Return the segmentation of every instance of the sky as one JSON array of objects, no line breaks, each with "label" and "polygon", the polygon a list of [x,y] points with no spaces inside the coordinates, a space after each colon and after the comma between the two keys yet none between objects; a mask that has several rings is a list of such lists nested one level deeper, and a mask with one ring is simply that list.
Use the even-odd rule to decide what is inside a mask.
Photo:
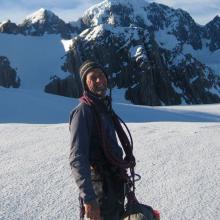
[{"label": "sky", "polygon": [[[56,14],[62,19],[67,22],[76,20],[83,15],[84,11],[93,5],[97,3],[101,2],[101,0],[52,0],[54,1],[48,0],[0,0],[0,21],[4,21],[9,19],[13,22],[17,23],[21,23],[27,15],[31,14],[41,8],[44,8],[52,11]],[[195,21],[199,24],[203,25],[207,23],[211,20],[217,15],[220,15],[220,1],[218,0],[172,0],[147,0],[152,2],[152,1],[160,3],[165,4],[174,8],[180,8],[185,10],[189,12]]]}]

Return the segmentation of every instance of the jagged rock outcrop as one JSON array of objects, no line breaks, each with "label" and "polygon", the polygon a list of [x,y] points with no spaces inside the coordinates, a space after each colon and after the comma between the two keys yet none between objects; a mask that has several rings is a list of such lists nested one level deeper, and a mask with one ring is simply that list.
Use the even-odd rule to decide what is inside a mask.
[{"label": "jagged rock outcrop", "polygon": [[5,57],[4,56],[0,56],[0,86],[2,86],[8,88],[10,87],[17,88],[20,86],[20,80],[18,76],[17,78],[16,70],[11,67],[10,64],[9,60]]}]

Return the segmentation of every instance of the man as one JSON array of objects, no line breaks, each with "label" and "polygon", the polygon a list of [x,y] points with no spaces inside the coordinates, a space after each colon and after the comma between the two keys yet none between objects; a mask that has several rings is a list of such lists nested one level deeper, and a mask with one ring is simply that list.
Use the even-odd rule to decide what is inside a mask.
[{"label": "man", "polygon": [[[108,81],[107,76],[103,68],[98,64],[92,61],[85,61],[80,68],[80,76],[84,91],[84,95],[81,99],[81,103],[73,110],[70,116],[71,149],[70,152],[70,164],[75,180],[80,192],[80,199],[85,216],[90,219],[95,220],[119,220],[124,212],[124,184],[127,180],[126,170],[130,165],[130,161],[134,162],[132,156],[131,150],[127,146],[125,150],[126,160],[123,160],[123,152],[118,143],[115,129],[119,130],[120,136],[124,143],[128,142],[121,128],[115,113],[112,111],[110,99],[106,95]],[[83,214],[80,218],[83,219]]]}]

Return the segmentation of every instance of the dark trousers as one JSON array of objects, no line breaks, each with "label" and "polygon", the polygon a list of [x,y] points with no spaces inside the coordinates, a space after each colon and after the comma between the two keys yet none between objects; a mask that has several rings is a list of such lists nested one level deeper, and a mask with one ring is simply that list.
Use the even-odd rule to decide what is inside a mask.
[{"label": "dark trousers", "polygon": [[91,172],[91,176],[94,190],[97,197],[97,200],[100,206],[101,215],[101,219],[104,220],[120,220],[124,212],[124,182],[118,174],[117,172],[110,170],[106,169],[98,170],[92,169]]}]

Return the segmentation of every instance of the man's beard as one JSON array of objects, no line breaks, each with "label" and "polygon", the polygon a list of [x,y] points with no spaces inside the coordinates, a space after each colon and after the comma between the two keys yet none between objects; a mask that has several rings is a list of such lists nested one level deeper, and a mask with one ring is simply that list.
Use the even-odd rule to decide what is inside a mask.
[{"label": "man's beard", "polygon": [[101,96],[105,96],[107,89],[107,87],[105,86],[100,86],[98,87],[92,88],[91,91],[92,92],[95,94],[97,94]]}]

